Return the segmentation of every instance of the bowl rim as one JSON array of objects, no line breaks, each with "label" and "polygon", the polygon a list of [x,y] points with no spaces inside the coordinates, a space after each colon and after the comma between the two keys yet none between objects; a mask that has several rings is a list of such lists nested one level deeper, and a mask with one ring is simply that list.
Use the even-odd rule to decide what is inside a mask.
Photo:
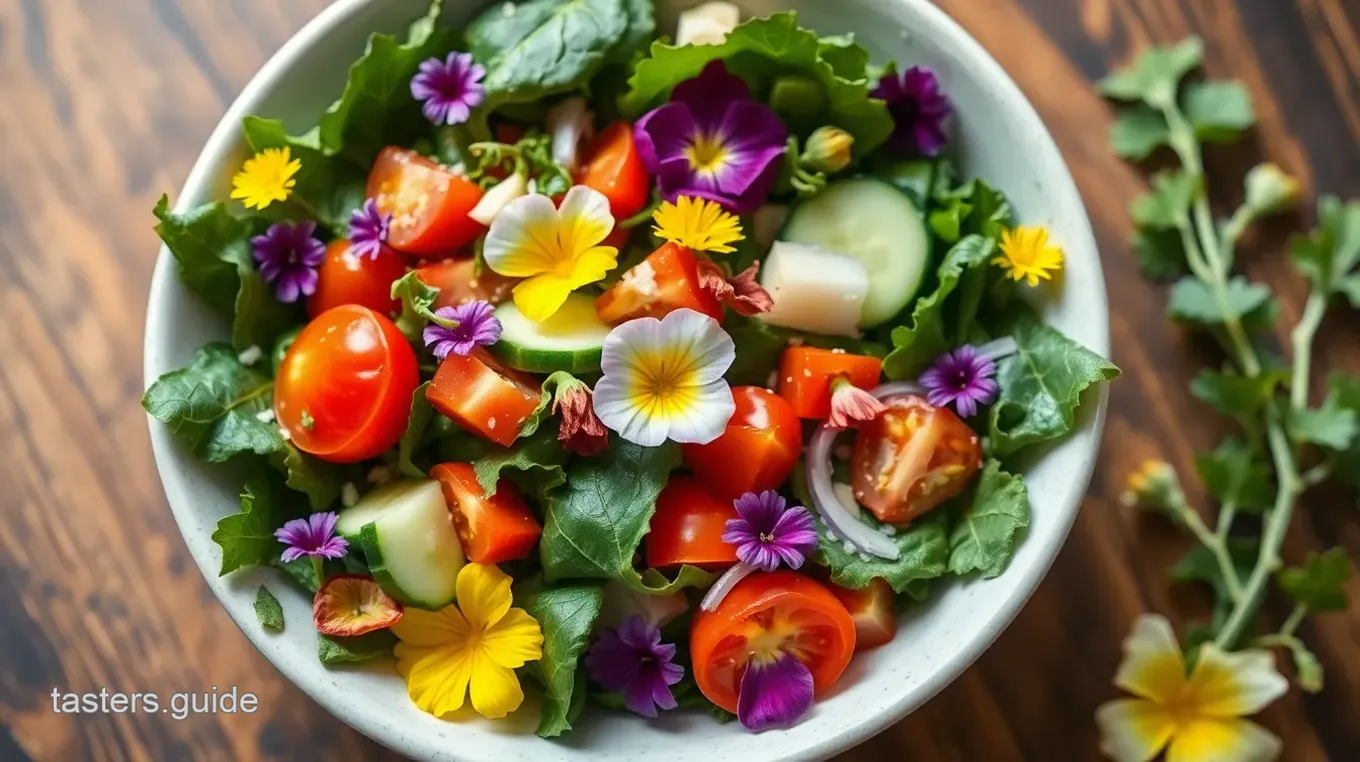
[{"label": "bowl rim", "polygon": [[[948,686],[989,649],[1034,594],[1064,546],[1093,475],[1106,417],[1109,392],[1107,384],[1101,384],[1094,401],[1094,411],[1086,423],[1090,443],[1079,451],[1071,483],[1078,488],[1076,500],[1055,518],[1056,532],[1035,563],[1024,569],[1009,569],[1006,574],[1023,574],[1010,597],[1001,602],[983,626],[973,629],[923,689],[905,692],[837,733],[781,757],[786,760],[820,760],[864,742],[904,718]],[[1104,307],[1088,319],[1097,321],[1086,347],[1104,357],[1111,357],[1108,298],[1096,242],[1087,212],[1069,168],[1043,120],[1009,74],[971,34],[929,0],[883,0],[912,8],[949,36],[960,57],[974,61],[999,97],[1032,131],[1042,150],[1056,155],[1058,170],[1047,178],[1053,191],[1069,198],[1080,241],[1072,242],[1094,252],[1093,298]],[[189,552],[219,603],[254,647],[293,684],[339,720],[393,751],[412,753],[411,734],[402,733],[394,723],[374,722],[370,713],[334,698],[335,686],[311,677],[289,660],[272,658],[262,628],[250,626],[247,612],[233,610],[213,583],[217,576],[210,553],[197,552],[186,536],[194,528],[189,497],[161,464],[171,458],[173,436],[148,415],[153,457],[169,506]],[[178,213],[211,196],[218,167],[239,143],[239,126],[243,117],[254,112],[274,85],[307,50],[369,6],[388,0],[335,0],[304,25],[262,65],[223,114],[194,163],[173,207]],[[177,279],[171,253],[161,245],[153,272],[148,298],[143,349],[144,389],[167,370],[162,327],[169,319],[167,294]]]}]

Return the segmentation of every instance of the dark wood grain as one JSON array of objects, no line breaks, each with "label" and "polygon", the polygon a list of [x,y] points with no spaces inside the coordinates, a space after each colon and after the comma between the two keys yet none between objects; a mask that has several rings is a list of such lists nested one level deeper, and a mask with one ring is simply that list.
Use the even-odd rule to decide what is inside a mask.
[{"label": "dark wood grain", "polygon": [[[321,0],[0,0],[0,476],[0,760],[381,759],[389,755],[324,712],[278,675],[219,609],[189,559],[155,477],[141,408],[141,341],[146,291],[157,247],[147,212],[162,189],[176,188],[229,101],[269,53],[326,4]],[[1360,196],[1360,2],[1348,0],[939,0],[1010,71],[1052,129],[1084,194],[1102,249],[1112,302],[1115,357],[1128,373],[1113,389],[1104,452],[1083,511],[1050,576],[1014,624],[978,663],[925,707],[843,760],[1098,760],[1093,710],[1116,693],[1108,683],[1119,658],[1119,643],[1140,611],[1157,610],[1179,619],[1202,615],[1207,601],[1167,586],[1165,569],[1186,547],[1178,534],[1117,504],[1124,476],[1145,457],[1160,456],[1191,473],[1194,451],[1214,445],[1225,426],[1184,391],[1195,371],[1215,356],[1162,319],[1163,290],[1140,279],[1128,245],[1127,205],[1146,182],[1105,149],[1110,112],[1089,85],[1145,45],[1197,32],[1206,38],[1210,72],[1244,80],[1262,121],[1249,147],[1210,153],[1212,169],[1236,173],[1264,156],[1303,179],[1308,192]],[[1293,692],[1263,714],[1262,721],[1286,739],[1289,760],[1347,760],[1359,758],[1360,610],[1314,620],[1302,632],[1327,669],[1328,687],[1319,697]],[[251,715],[200,715],[177,723],[159,716],[54,714],[50,690],[201,690],[214,685],[254,691],[267,711]],[[1338,543],[1360,556],[1360,531],[1352,497],[1322,493],[1305,501],[1287,542],[1286,555]],[[1285,323],[1298,317],[1305,285],[1282,261],[1288,219],[1253,233],[1244,252],[1245,269],[1283,294]],[[1316,355],[1328,366],[1360,371],[1355,317],[1332,316]],[[1269,601],[1265,616],[1283,617],[1284,603]]]}]

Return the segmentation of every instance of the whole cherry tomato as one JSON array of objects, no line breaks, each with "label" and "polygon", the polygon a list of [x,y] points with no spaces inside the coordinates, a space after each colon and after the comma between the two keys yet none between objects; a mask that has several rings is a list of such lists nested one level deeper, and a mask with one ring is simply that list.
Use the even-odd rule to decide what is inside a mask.
[{"label": "whole cherry tomato", "polygon": [[739,517],[732,501],[718,498],[707,490],[692,475],[673,476],[661,493],[644,542],[647,566],[655,568],[677,566],[685,564],[700,566],[727,566],[737,562],[735,547],[722,540],[726,522]]},{"label": "whole cherry tomato", "polygon": [[384,246],[375,257],[362,257],[353,253],[350,242],[342,239],[332,242],[327,248],[325,258],[318,271],[317,291],[307,300],[308,314],[313,318],[335,307],[347,304],[354,304],[367,307],[381,314],[390,315],[400,310],[400,302],[391,298],[392,284],[407,273],[406,264],[398,254]]},{"label": "whole cherry tomato", "polygon": [[357,462],[377,456],[396,444],[406,429],[413,395],[419,383],[418,361],[411,347],[390,319],[364,306],[342,304],[316,317],[301,331],[288,350],[276,377],[274,402],[277,421],[298,448],[327,461],[341,463]]},{"label": "whole cherry tomato", "polygon": [[736,409],[723,434],[708,444],[684,444],[684,461],[705,487],[718,497],[733,500],[746,493],[778,488],[789,478],[801,454],[802,446],[801,423],[786,400],[762,387],[745,386],[732,389]]},{"label": "whole cherry tomato", "polygon": [[508,478],[500,479],[494,495],[487,497],[476,476],[473,466],[467,463],[446,463],[432,468],[429,475],[440,482],[458,536],[467,559],[475,563],[494,564],[525,558],[532,551],[542,532],[541,526],[528,507],[519,491]]},{"label": "whole cherry tomato", "polygon": [[381,213],[393,215],[389,231],[388,245],[400,252],[417,257],[437,258],[451,256],[472,243],[487,229],[468,215],[485,195],[478,185],[450,169],[412,151],[396,147],[388,147],[381,152],[371,172],[366,189],[368,197],[375,199]]},{"label": "whole cherry tomato", "polygon": [[475,271],[476,267],[474,258],[466,258],[421,265],[416,270],[418,279],[429,286],[441,289],[435,304],[435,309],[456,306],[475,300],[486,301],[496,306],[509,299],[515,286],[520,280],[500,275],[485,267],[479,275]]},{"label": "whole cherry tomato", "polygon": [[583,168],[577,173],[576,182],[601,192],[609,199],[612,213],[616,220],[625,220],[638,214],[648,203],[651,185],[649,177],[635,141],[633,126],[624,120],[613,124],[599,134],[587,149]]}]

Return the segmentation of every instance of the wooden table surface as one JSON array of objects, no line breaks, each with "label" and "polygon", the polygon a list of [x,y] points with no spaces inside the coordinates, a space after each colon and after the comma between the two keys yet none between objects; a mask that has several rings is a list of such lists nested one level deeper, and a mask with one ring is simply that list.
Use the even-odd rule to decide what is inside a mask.
[{"label": "wooden table surface", "polygon": [[[181,540],[156,477],[142,409],[141,347],[146,294],[157,247],[149,211],[159,193],[177,188],[223,110],[260,64],[328,0],[0,0],[0,454],[0,760],[387,759],[391,755],[327,714],[286,681],[254,650],[210,595]],[[1210,155],[1213,169],[1238,173],[1264,155],[1303,180],[1308,193],[1360,194],[1360,0],[939,0],[1016,78],[1051,128],[1084,194],[1104,255],[1112,304],[1115,357],[1127,374],[1113,388],[1104,452],[1081,516],[1046,582],[994,648],[928,705],[843,760],[1097,760],[1093,709],[1116,693],[1109,683],[1132,620],[1146,609],[1201,614],[1206,602],[1193,592],[1167,589],[1164,569],[1185,548],[1179,535],[1118,505],[1123,478],[1143,457],[1162,456],[1190,474],[1193,452],[1214,445],[1224,425],[1186,393],[1186,383],[1200,365],[1218,360],[1162,318],[1163,292],[1141,280],[1128,245],[1127,206],[1145,182],[1105,148],[1110,112],[1089,85],[1149,41],[1172,42],[1193,31],[1206,37],[1210,72],[1242,79],[1254,96],[1261,123],[1251,146]],[[1360,609],[1308,623],[1302,633],[1327,668],[1328,687],[1319,697],[1291,692],[1260,718],[1286,740],[1287,760],[1360,759]],[[264,711],[251,715],[201,715],[177,722],[160,716],[54,714],[51,691],[200,691],[216,685],[255,692]],[[1360,529],[1352,495],[1311,496],[1290,533],[1286,557],[1338,542],[1360,556]],[[1283,263],[1281,245],[1294,219],[1256,234],[1247,248],[1248,272],[1283,293],[1285,322],[1296,321],[1306,287]],[[1355,315],[1330,318],[1317,356],[1328,365],[1360,372]],[[1266,615],[1282,617],[1284,604],[1272,602]]]}]

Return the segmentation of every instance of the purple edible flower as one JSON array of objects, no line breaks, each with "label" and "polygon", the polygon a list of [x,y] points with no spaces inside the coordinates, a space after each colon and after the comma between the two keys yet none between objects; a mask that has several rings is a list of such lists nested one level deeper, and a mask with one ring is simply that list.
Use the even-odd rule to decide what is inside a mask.
[{"label": "purple edible flower", "polygon": [[361,207],[353,212],[350,219],[349,236],[352,254],[361,258],[377,259],[384,245],[388,240],[392,215],[380,213],[375,199],[368,199]]},{"label": "purple edible flower", "polygon": [[488,302],[477,300],[454,307],[442,307],[434,313],[436,317],[454,325],[450,327],[433,321],[424,328],[423,337],[425,345],[431,349],[436,358],[442,361],[452,354],[467,356],[478,346],[488,346],[499,341],[502,331],[502,325],[493,313],[493,308]]},{"label": "purple edible flower", "polygon": [[290,562],[302,557],[339,559],[347,554],[349,543],[343,538],[335,535],[335,529],[338,517],[334,512],[313,513],[308,519],[295,519],[288,522],[274,533],[275,537],[288,547],[283,551],[281,561]]},{"label": "purple edible flower", "polygon": [[482,65],[476,63],[471,53],[451,52],[445,61],[431,57],[420,64],[419,71],[412,79],[410,85],[412,97],[424,103],[423,112],[427,119],[437,125],[443,124],[454,125],[466,122],[470,117],[471,109],[481,105],[485,97],[485,89],[481,83],[487,72]]},{"label": "purple edible flower", "polygon": [[736,546],[736,554],[742,563],[767,572],[775,571],[782,563],[792,569],[799,569],[808,555],[816,551],[818,543],[814,520],[806,508],[799,506],[788,507],[784,498],[771,489],[757,494],[750,491],[733,502],[740,518],[727,520],[722,540]]},{"label": "purple edible flower", "polygon": [[936,156],[948,141],[943,126],[944,121],[953,111],[950,101],[941,90],[935,73],[929,68],[917,66],[900,73],[889,73],[882,77],[872,96],[886,101],[895,123],[895,129],[889,143],[893,150],[906,154],[917,152],[925,156]]},{"label": "purple edible flower", "polygon": [[995,362],[988,356],[979,354],[974,346],[966,345],[941,356],[919,379],[920,385],[926,390],[928,403],[937,406],[953,405],[961,417],[968,418],[976,414],[980,406],[988,405],[996,399],[999,388],[994,378],[996,371]]},{"label": "purple edible flower", "polygon": [[763,205],[778,178],[781,167],[779,159],[787,149],[788,131],[778,116],[766,106],[754,100],[743,80],[729,74],[721,61],[713,61],[698,76],[675,87],[671,101],[646,115],[634,125],[638,148],[649,173],[656,176],[663,200],[674,203],[681,195],[710,199],[738,214],[750,213]]},{"label": "purple edible flower", "polygon": [[271,225],[264,234],[251,238],[252,255],[264,280],[275,286],[277,298],[280,302],[294,303],[300,296],[309,296],[315,292],[318,280],[317,269],[324,260],[325,246],[314,237],[316,222],[306,221],[294,224],[282,222]]},{"label": "purple edible flower", "polygon": [[672,710],[678,705],[669,687],[682,680],[684,669],[673,662],[677,645],[661,643],[660,628],[648,624],[640,616],[632,615],[616,629],[602,631],[586,655],[585,662],[591,677],[609,691],[622,691],[628,709],[645,717],[656,718],[658,709]]},{"label": "purple edible flower", "polygon": [[756,658],[751,659],[741,680],[738,698],[738,719],[745,728],[754,731],[791,725],[809,709],[813,701],[814,685],[812,676],[808,668],[792,654],[785,652],[770,662]]}]

